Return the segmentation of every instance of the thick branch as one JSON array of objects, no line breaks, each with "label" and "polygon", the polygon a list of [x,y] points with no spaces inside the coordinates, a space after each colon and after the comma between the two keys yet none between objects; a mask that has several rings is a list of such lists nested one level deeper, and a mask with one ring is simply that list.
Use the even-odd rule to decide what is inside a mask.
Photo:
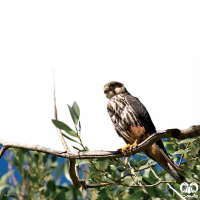
[{"label": "thick branch", "polygon": [[[23,144],[14,142],[5,142],[7,141],[0,140],[0,144],[4,145],[3,146],[0,152],[0,159],[6,149],[13,147],[14,148],[22,148],[40,152],[47,153],[60,157],[68,158],[70,161],[70,176],[72,180],[74,185],[78,188],[82,187],[87,188],[100,187],[112,184],[114,184],[115,183],[97,184],[86,185],[84,181],[82,182],[78,176],[77,175],[75,165],[75,159],[91,159],[98,158],[96,159],[105,158],[120,158],[124,156],[122,153],[115,151],[102,151],[104,150],[98,151],[99,150],[94,151],[82,152],[72,152],[66,151],[69,153],[65,153],[57,151],[56,150],[36,145]],[[184,130],[174,129],[170,129],[166,131],[159,131],[153,134],[143,142],[138,145],[138,146],[133,148],[132,150],[132,154],[135,154],[140,152],[143,151],[148,148],[160,139],[174,137],[178,139],[194,138],[195,137],[200,136],[200,125],[196,126],[192,126],[189,128]],[[147,187],[149,186],[144,186]]]},{"label": "thick branch", "polygon": [[71,178],[73,183],[76,188],[80,188],[81,187],[81,183],[79,177],[79,175],[77,176],[78,171],[76,171],[76,162],[73,158],[73,160],[70,160],[69,165],[69,170],[70,178]]},{"label": "thick branch", "polygon": [[[71,178],[76,176],[78,181],[73,181],[74,185],[78,188],[82,186],[85,188],[91,188],[102,187],[113,184],[117,184],[125,186],[130,187],[140,187],[142,186],[134,185],[126,185],[121,183],[121,184],[118,181],[114,182],[107,183],[89,184],[85,184],[85,181],[80,180],[79,176],[78,176],[76,167],[75,163],[75,159],[100,158],[119,158],[124,156],[124,155],[116,151],[105,151],[101,150],[101,151],[96,150],[96,151],[81,152],[77,152],[63,153],[56,150],[44,147],[42,147],[38,145],[32,145],[13,142],[8,142],[1,140],[0,139],[0,144],[3,144],[2,148],[0,152],[0,157],[2,156],[6,149],[11,148],[22,148],[30,150],[35,151],[46,153],[59,157],[67,158],[70,159],[71,166],[70,169]],[[166,131],[159,131],[157,136],[157,133],[155,133],[155,137],[150,136],[150,140],[148,140],[149,138],[141,144],[138,145],[138,147],[133,149],[134,154],[135,153],[137,149],[137,153],[140,152],[139,149],[143,149],[142,150],[147,148],[154,143],[153,140],[157,141],[158,139],[166,137]],[[184,130],[181,130],[181,134],[182,132],[186,133],[190,128],[190,131],[187,135],[193,136],[195,137],[200,135],[200,126],[193,126],[188,129]],[[162,183],[173,183],[173,181],[164,181],[160,180],[160,181],[152,185],[145,185],[145,187],[152,187]],[[167,137],[172,137],[171,134],[167,133]],[[197,135],[196,129],[198,130],[198,134]],[[189,138],[188,136],[183,138],[184,139],[188,137]],[[192,133],[194,132],[195,134]]]},{"label": "thick branch", "polygon": [[[145,150],[155,143],[157,141],[160,139],[165,138],[169,138],[173,137],[179,139],[194,138],[198,136],[200,136],[200,125],[196,125],[198,126],[191,126],[190,128],[182,130],[176,129],[169,129],[165,131],[159,131],[153,134],[143,142],[139,144],[138,145],[137,147],[133,147],[132,152],[127,155],[135,154]],[[97,151],[79,152],[78,153],[71,155],[73,154],[66,154],[66,157],[78,159],[82,159],[103,158],[120,158],[124,156],[122,153],[115,151],[99,151],[95,150]]]},{"label": "thick branch", "polygon": [[[13,142],[8,142],[1,140],[0,141],[0,145],[1,143],[5,149],[5,147],[10,148],[10,147],[17,148],[23,148],[31,150],[40,152],[47,153],[60,157],[71,159],[97,159],[104,158],[102,159],[109,158],[120,158],[124,156],[122,153],[115,151],[107,151],[99,150],[83,152],[77,152],[63,153],[59,151],[52,149],[35,145],[24,144]],[[148,148],[158,140],[162,138],[167,138],[174,137],[180,139],[193,138],[199,136],[200,136],[200,125],[196,126],[192,126],[189,128],[184,130],[172,129],[168,130],[170,131],[159,131],[155,133],[148,138],[143,142],[139,144],[136,148],[134,147],[132,151],[134,155],[135,154],[140,152],[143,151]]]}]

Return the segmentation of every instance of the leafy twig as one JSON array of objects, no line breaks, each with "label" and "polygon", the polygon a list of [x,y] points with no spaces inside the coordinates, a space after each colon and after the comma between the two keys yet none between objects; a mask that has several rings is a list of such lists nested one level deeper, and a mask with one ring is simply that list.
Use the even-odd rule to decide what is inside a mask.
[{"label": "leafy twig", "polygon": [[[58,120],[57,113],[56,103],[55,90],[55,74],[54,70],[52,70],[53,72],[53,101],[54,107],[53,105],[54,109],[54,116],[55,120]],[[61,141],[63,145],[63,146],[67,152],[70,152],[70,150],[67,145],[65,140],[64,139],[62,134],[61,129],[57,128],[58,134]]]},{"label": "leafy twig", "polygon": [[[182,200],[187,200],[176,190],[168,183],[167,182],[168,187],[176,193]],[[160,180],[160,184],[163,180],[162,179],[158,177],[154,170],[153,170],[151,166],[150,169],[156,178]]]},{"label": "leafy twig", "polygon": [[[136,179],[138,184],[142,189],[147,198],[147,199],[152,200],[150,195],[148,193],[145,188],[146,187],[142,182],[138,180],[137,175],[135,173],[133,168],[131,168],[131,172],[133,174]],[[127,163],[129,164],[129,167],[131,167],[130,164],[131,163]]]},{"label": "leafy twig", "polygon": [[192,177],[198,181],[200,181],[200,179],[195,178],[193,174],[192,173]]},{"label": "leafy twig", "polygon": [[[183,153],[181,156],[181,157],[180,161],[178,165],[180,166],[182,162],[184,155]],[[190,143],[188,143],[186,147],[186,150],[188,148]]]}]

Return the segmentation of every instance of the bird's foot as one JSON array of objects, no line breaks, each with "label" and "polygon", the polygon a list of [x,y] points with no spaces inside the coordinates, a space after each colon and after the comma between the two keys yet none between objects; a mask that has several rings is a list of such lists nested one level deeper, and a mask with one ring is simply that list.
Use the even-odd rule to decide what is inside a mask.
[{"label": "bird's foot", "polygon": [[122,152],[125,156],[130,152],[132,152],[132,148],[135,147],[137,147],[138,143],[137,145],[137,138],[134,143],[135,144],[129,145],[131,144],[128,144],[124,147],[117,150],[118,152]]},{"label": "bird's foot", "polygon": [[132,148],[135,147],[137,147],[138,143],[137,145],[137,138],[134,143],[135,144],[130,145],[130,149],[129,149],[132,153]]},{"label": "bird's foot", "polygon": [[117,150],[117,151],[121,152],[126,156],[129,150],[130,150],[130,146],[132,145],[128,144],[126,146]]}]

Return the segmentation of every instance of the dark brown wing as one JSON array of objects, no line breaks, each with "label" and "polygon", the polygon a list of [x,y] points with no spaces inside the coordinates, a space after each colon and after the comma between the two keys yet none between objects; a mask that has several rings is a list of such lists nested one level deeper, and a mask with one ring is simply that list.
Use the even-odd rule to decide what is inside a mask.
[{"label": "dark brown wing", "polygon": [[[163,168],[164,169],[174,177],[175,179],[184,181],[185,179],[184,177],[176,172],[176,170],[178,171],[182,171],[184,170],[180,167],[170,159],[164,147],[162,140],[158,140],[156,143],[156,145],[152,145],[151,149],[152,148],[154,148],[154,152],[156,150],[157,153],[152,155],[151,152],[151,150],[144,150],[145,154],[160,164]],[[156,132],[155,126],[154,125],[148,112],[145,107],[139,100],[139,99],[130,95],[126,95],[125,98],[127,102],[130,106],[132,109],[138,120],[141,124],[146,130],[150,135]]]},{"label": "dark brown wing", "polygon": [[[126,95],[125,98],[127,102],[131,107],[138,119],[145,128],[146,130],[150,135],[156,132],[156,129],[146,108],[145,107],[139,100],[138,98],[134,97],[131,95]],[[168,155],[163,144],[162,140],[159,140],[155,143]]]}]

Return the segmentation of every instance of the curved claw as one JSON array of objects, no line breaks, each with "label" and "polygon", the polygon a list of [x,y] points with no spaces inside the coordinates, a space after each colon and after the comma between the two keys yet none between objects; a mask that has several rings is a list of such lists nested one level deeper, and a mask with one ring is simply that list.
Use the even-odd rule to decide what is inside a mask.
[{"label": "curved claw", "polygon": [[137,145],[137,138],[134,143],[135,144],[130,145],[130,150],[132,153],[132,148],[135,147],[137,147],[138,143]]},{"label": "curved claw", "polygon": [[126,146],[117,150],[118,151],[122,152],[124,155],[127,155],[128,150],[129,150],[131,145],[129,144],[126,145]]},{"label": "curved claw", "polygon": [[127,155],[128,151],[132,152],[132,149],[135,145],[135,148],[138,144],[137,143],[137,138],[134,143],[135,144],[129,145],[131,144],[128,144],[124,147],[117,150],[118,152],[122,152],[125,156]]}]

